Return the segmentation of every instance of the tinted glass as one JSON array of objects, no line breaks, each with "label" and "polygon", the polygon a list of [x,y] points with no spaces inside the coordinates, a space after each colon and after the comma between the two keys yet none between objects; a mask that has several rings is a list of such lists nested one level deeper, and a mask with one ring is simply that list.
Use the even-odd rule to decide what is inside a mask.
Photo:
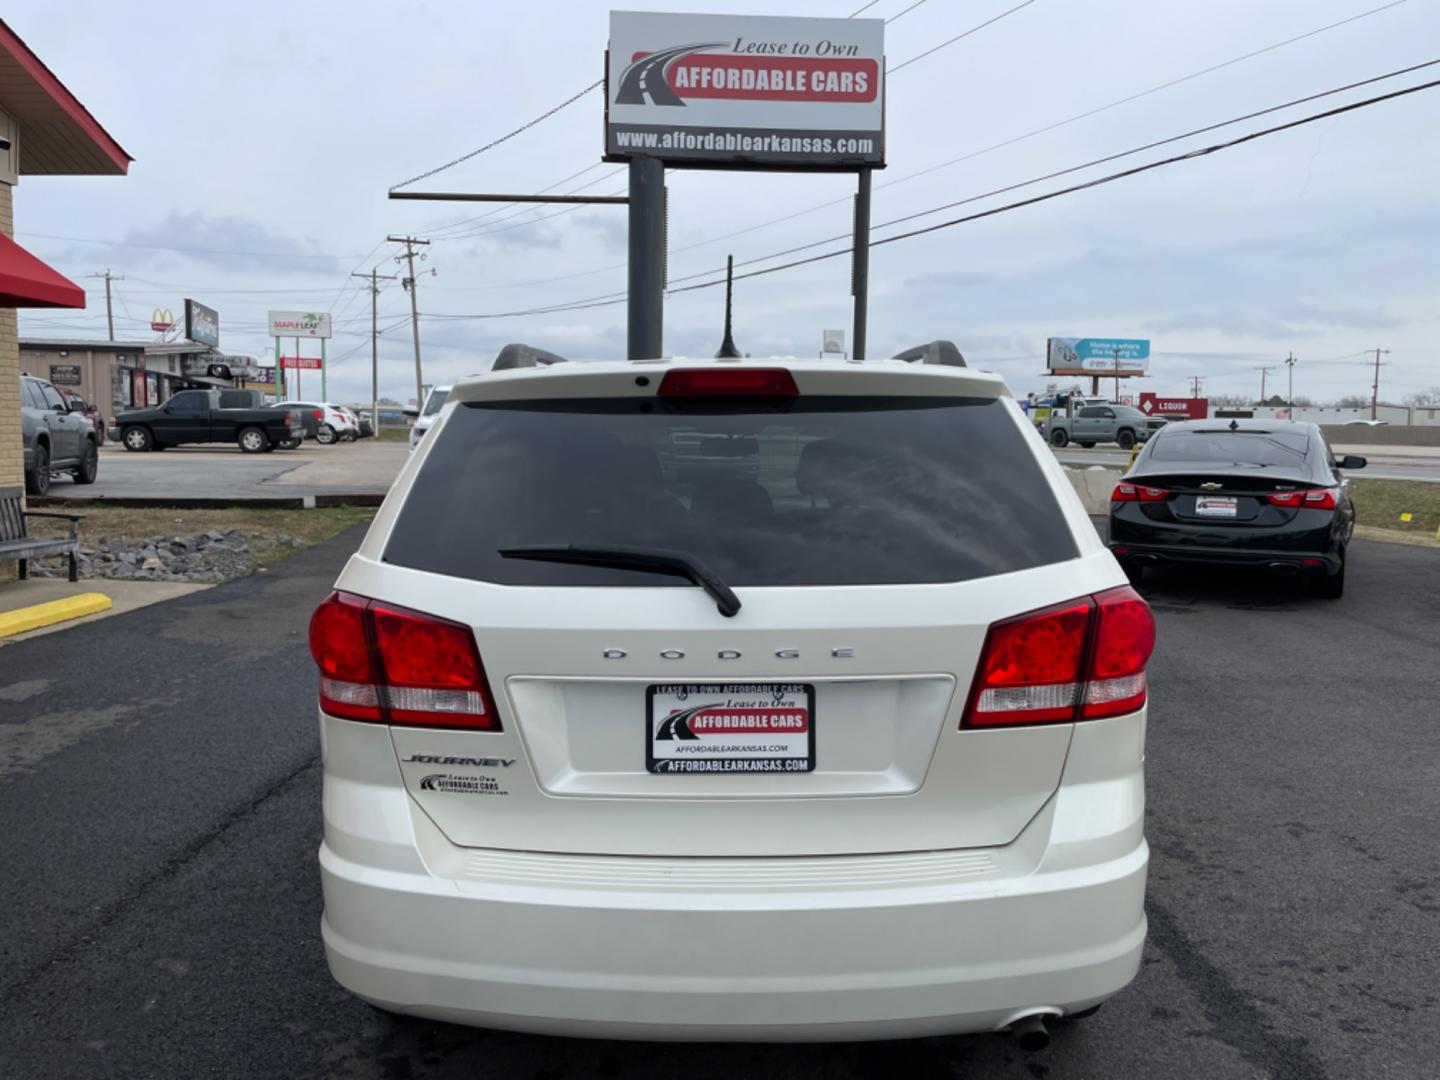
[{"label": "tinted glass", "polygon": [[191,416],[207,413],[209,409],[208,395],[203,392],[196,392],[192,391],[175,394],[166,404],[166,410],[169,414]]},{"label": "tinted glass", "polygon": [[33,408],[42,409],[46,408],[44,398],[37,384],[29,380],[22,380],[22,388],[25,398],[25,404]]},{"label": "tinted glass", "polygon": [[677,549],[699,557],[732,585],[770,586],[961,581],[1076,558],[1076,544],[1037,462],[1003,400],[804,397],[776,409],[751,403],[709,404],[623,399],[462,406],[451,416],[409,492],[384,554],[387,562],[437,573],[514,585],[674,585],[676,579],[629,571],[501,558],[497,549],[528,545],[616,545]]},{"label": "tinted glass", "polygon": [[1221,431],[1163,431],[1153,439],[1150,460],[1158,462],[1188,462],[1234,464],[1263,467],[1293,466],[1307,468],[1307,458],[1312,444],[1307,432]]},{"label": "tinted glass", "polygon": [[431,416],[440,411],[448,397],[449,391],[445,389],[436,389],[431,392],[426,401],[423,413],[422,415]]},{"label": "tinted glass", "polygon": [[1104,415],[1104,410],[1096,407],[1086,407],[1079,411],[1078,416],[1084,418],[1097,418]]},{"label": "tinted glass", "polygon": [[35,384],[42,396],[45,408],[64,410],[68,409],[63,398],[53,386],[47,383],[40,382]]}]

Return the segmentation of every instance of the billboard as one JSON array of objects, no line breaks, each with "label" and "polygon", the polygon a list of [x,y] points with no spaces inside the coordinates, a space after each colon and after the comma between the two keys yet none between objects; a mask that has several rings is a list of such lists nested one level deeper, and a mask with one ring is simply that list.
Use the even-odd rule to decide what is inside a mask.
[{"label": "billboard", "polygon": [[884,22],[879,19],[833,19],[614,11],[611,16],[606,75],[605,160],[620,161],[639,156],[655,157],[671,165],[832,170],[840,171],[884,164]]},{"label": "billboard", "polygon": [[218,314],[215,310],[186,297],[185,302],[185,337],[191,341],[212,347],[219,347],[219,327]]},{"label": "billboard", "polygon": [[332,324],[330,312],[270,311],[268,315],[270,337],[306,337],[328,339],[332,337]]},{"label": "billboard", "polygon": [[1081,338],[1047,338],[1047,367],[1051,374],[1099,374],[1142,375],[1147,373],[1151,342],[1143,339]]}]

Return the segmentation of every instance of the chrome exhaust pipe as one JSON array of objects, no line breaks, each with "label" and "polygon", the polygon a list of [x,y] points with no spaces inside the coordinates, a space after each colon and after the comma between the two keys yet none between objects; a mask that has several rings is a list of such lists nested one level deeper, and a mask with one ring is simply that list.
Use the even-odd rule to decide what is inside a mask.
[{"label": "chrome exhaust pipe", "polygon": [[1050,1035],[1045,1025],[1043,1013],[1032,1013],[1013,1022],[1009,1029],[1016,1039],[1021,1049],[1027,1052],[1037,1052],[1046,1049],[1050,1043]]}]

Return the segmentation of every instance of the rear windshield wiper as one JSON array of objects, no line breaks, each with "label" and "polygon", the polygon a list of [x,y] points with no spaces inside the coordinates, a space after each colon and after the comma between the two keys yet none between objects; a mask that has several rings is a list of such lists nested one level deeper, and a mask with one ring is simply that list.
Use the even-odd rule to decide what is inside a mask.
[{"label": "rear windshield wiper", "polygon": [[701,560],[685,552],[669,549],[620,546],[531,545],[498,550],[501,557],[588,565],[649,572],[685,578],[704,589],[716,602],[718,611],[725,617],[734,617],[741,608],[741,601],[725,582]]}]

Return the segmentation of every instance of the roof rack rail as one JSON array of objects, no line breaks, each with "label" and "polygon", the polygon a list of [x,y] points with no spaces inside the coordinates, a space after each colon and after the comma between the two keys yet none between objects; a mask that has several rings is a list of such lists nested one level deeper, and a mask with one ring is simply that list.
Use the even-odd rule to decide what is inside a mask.
[{"label": "roof rack rail", "polygon": [[566,358],[552,352],[522,343],[512,343],[505,346],[500,350],[492,366],[492,371],[496,371],[545,366],[566,362]]},{"label": "roof rack rail", "polygon": [[895,358],[904,361],[960,367],[967,367],[963,356],[953,342],[946,340],[936,340],[925,344],[916,346],[895,354]]}]

